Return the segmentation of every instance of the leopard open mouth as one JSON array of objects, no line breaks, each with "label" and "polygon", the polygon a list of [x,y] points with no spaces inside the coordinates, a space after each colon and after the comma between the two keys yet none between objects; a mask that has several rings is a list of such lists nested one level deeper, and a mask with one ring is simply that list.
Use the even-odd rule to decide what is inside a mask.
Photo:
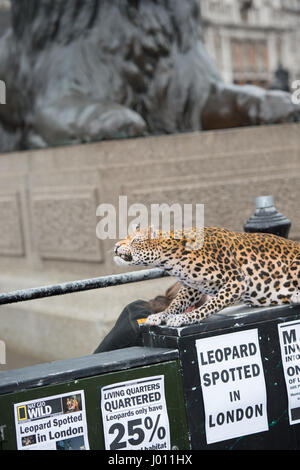
[{"label": "leopard open mouth", "polygon": [[128,254],[117,254],[117,252],[115,257],[114,255],[114,262],[119,266],[121,266],[129,264],[132,262],[132,256]]},{"label": "leopard open mouth", "polygon": [[129,254],[119,254],[119,255],[123,260],[127,262],[131,262],[132,260],[132,256]]}]

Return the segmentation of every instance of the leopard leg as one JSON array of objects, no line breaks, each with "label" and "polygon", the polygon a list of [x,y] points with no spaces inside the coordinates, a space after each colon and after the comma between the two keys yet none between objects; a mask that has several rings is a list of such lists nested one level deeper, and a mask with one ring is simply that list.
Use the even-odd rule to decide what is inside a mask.
[{"label": "leopard leg", "polygon": [[175,297],[169,305],[164,311],[157,313],[149,315],[146,321],[146,325],[158,325],[163,322],[167,322],[168,318],[169,318],[176,314],[180,314],[185,311],[188,307],[193,305],[199,301],[203,295],[203,293],[192,288],[186,286],[182,286]]},{"label": "leopard leg", "polygon": [[240,300],[244,293],[247,287],[246,283],[242,277],[240,281],[234,279],[230,281],[220,289],[216,295],[212,297],[204,304],[188,313],[173,316],[167,319],[167,325],[175,327],[197,323],[204,319],[228,306],[233,304]]}]

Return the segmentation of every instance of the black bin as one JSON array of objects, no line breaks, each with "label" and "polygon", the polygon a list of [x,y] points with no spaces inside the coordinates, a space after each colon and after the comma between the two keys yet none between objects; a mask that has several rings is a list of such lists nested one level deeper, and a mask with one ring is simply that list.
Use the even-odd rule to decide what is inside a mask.
[{"label": "black bin", "polygon": [[144,329],[143,340],[146,346],[157,347],[178,348],[183,380],[184,395],[190,438],[191,449],[244,449],[300,449],[300,353],[299,349],[300,339],[300,306],[290,306],[251,308],[244,305],[237,305],[212,316],[199,324],[178,328],[159,326]]}]

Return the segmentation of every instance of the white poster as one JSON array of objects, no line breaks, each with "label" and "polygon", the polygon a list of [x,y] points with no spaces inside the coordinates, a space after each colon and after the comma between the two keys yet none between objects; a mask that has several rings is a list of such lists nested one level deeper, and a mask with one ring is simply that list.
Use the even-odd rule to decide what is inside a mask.
[{"label": "white poster", "polygon": [[85,405],[84,390],[77,391],[33,400],[20,403],[14,404],[15,423],[17,442],[17,449],[22,450],[85,450],[89,449]]},{"label": "white poster", "polygon": [[165,450],[170,449],[170,439],[169,422],[166,405],[164,385],[164,375],[145,378],[118,383],[101,388],[101,405],[105,443],[106,450],[127,450],[131,449],[140,450]]},{"label": "white poster", "polygon": [[244,331],[210,337],[196,340],[196,346],[205,411],[205,424],[207,444],[213,443],[268,430],[268,424],[266,404],[266,392],[265,381],[260,352],[257,328]]},{"label": "white poster", "polygon": [[290,425],[292,425],[300,423],[300,320],[296,321],[292,321],[278,324],[278,329],[280,341],[282,361],[288,397],[289,413],[289,419]]}]

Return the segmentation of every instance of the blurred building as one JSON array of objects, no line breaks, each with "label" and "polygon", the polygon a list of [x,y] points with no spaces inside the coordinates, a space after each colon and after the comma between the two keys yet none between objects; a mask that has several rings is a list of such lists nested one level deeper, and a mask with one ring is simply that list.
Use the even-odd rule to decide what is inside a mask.
[{"label": "blurred building", "polygon": [[241,84],[250,83],[266,87],[270,86],[274,79],[274,74],[280,65],[289,72],[289,83],[296,79],[300,79],[300,51],[298,46],[300,39],[300,0],[201,0],[200,3],[203,22],[203,29],[204,39],[208,50],[215,60],[223,78],[228,83],[233,83]]}]

